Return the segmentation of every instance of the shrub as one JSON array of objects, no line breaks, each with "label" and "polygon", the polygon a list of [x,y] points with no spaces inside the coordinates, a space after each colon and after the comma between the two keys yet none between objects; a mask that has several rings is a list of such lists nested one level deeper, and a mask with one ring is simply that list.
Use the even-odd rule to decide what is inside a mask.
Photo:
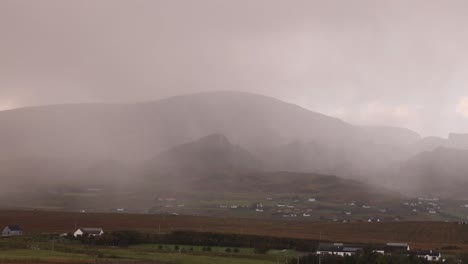
[{"label": "shrub", "polygon": [[269,249],[270,249],[268,245],[264,243],[260,243],[260,244],[255,245],[254,250],[255,253],[259,254],[263,254],[267,253]]},{"label": "shrub", "polygon": [[213,249],[210,248],[212,247],[206,246],[205,247],[204,246],[202,250],[208,252],[209,252]]}]

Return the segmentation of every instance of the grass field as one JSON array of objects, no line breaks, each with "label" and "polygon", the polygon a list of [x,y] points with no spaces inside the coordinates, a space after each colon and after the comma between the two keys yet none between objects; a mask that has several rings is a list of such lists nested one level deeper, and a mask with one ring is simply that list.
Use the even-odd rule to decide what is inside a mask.
[{"label": "grass field", "polygon": [[[148,244],[133,246],[127,248],[109,247],[102,247],[91,246],[73,243],[57,243],[52,251],[50,243],[37,241],[34,249],[0,249],[0,263],[134,263],[201,264],[213,263],[214,264],[265,264],[283,262],[298,255],[293,251],[272,251],[266,254],[255,254],[251,248],[241,248],[235,253],[231,251],[226,253],[226,248],[220,247],[212,247],[210,252],[201,251],[203,247],[178,245],[176,249],[174,245],[164,245]],[[19,241],[25,238],[14,238],[13,240]]]}]

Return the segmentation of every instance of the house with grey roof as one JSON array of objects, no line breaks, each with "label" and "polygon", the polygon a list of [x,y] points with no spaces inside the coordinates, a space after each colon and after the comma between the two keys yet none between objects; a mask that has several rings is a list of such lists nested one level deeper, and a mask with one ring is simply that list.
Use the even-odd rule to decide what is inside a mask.
[{"label": "house with grey roof", "polygon": [[19,236],[23,235],[23,230],[20,225],[14,224],[10,225],[5,226],[2,232],[2,236],[4,237],[13,236]]}]

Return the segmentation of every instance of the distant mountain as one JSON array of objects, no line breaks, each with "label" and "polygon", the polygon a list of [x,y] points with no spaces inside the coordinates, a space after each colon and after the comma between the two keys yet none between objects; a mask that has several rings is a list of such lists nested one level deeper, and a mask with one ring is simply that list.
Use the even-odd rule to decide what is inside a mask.
[{"label": "distant mountain", "polygon": [[441,147],[445,147],[449,146],[449,140],[447,139],[442,138],[438,137],[426,137],[424,138],[423,138],[419,141],[413,146],[416,153],[416,154],[419,153],[427,151],[431,151],[437,148]]},{"label": "distant mountain", "polygon": [[415,144],[415,151],[420,152],[427,151],[431,151],[436,149],[440,147],[452,148],[457,149],[468,149],[468,134],[450,133],[448,138],[433,137],[427,137],[422,139]]},{"label": "distant mountain", "polygon": [[174,179],[181,180],[179,179],[190,180],[215,176],[222,177],[227,174],[239,174],[261,170],[261,163],[254,156],[244,149],[239,146],[231,144],[225,136],[220,134],[213,134],[191,142],[180,145],[164,152],[145,164],[149,168],[148,173],[167,175]]},{"label": "distant mountain", "polygon": [[468,134],[454,133],[450,133],[448,139],[449,143],[451,147],[456,148],[468,149]]},{"label": "distant mountain", "polygon": [[312,173],[302,173],[286,172],[262,172],[242,174],[219,181],[210,184],[217,183],[215,186],[211,185],[207,189],[214,187],[221,188],[226,191],[251,193],[280,194],[285,194],[290,193],[293,189],[295,194],[302,196],[305,194],[320,199],[337,202],[347,202],[355,200],[363,201],[367,201],[371,203],[379,203],[383,201],[392,201],[402,199],[401,195],[391,191],[358,181],[340,178],[335,176]]},{"label": "distant mountain", "polygon": [[468,185],[468,150],[439,147],[433,150],[420,153],[402,164],[398,174],[402,185],[408,189],[412,189],[419,192],[433,195],[459,197],[465,196],[466,188]]},{"label": "distant mountain", "polygon": [[[0,112],[0,173],[2,177],[10,181],[47,184],[57,182],[110,182],[117,178],[122,182],[130,182],[148,169],[147,165],[141,166],[142,162],[151,160],[154,168],[174,174],[177,169],[192,176],[233,172],[246,172],[245,168],[267,171],[283,171],[324,174],[369,181],[375,183],[390,182],[396,169],[411,163],[412,158],[424,151],[431,151],[441,146],[455,148],[466,147],[466,135],[452,134],[449,139],[427,138],[423,139],[416,133],[405,128],[355,126],[334,118],[266,96],[239,92],[211,92],[178,96],[151,102],[127,104],[82,104],[33,107]],[[409,173],[406,178],[414,178]]]},{"label": "distant mountain", "polygon": [[270,194],[285,194],[293,192],[298,195],[312,195],[329,201],[344,202],[354,200],[380,202],[401,199],[400,195],[378,187],[358,181],[340,178],[335,176],[315,173],[301,173],[282,171],[275,172],[265,171],[258,160],[250,153],[241,147],[230,143],[226,136],[219,134],[213,134],[197,140],[177,146],[160,154],[146,163],[146,178],[148,182],[153,182],[158,190],[171,191],[172,194],[188,194],[199,191],[213,193],[217,193],[218,196],[225,192],[236,193],[243,193],[248,196],[254,194],[258,195],[262,193],[266,196]]},{"label": "distant mountain", "polygon": [[252,150],[282,145],[297,140],[308,142],[314,141],[337,145],[356,140],[379,144],[406,144],[410,141],[417,141],[420,137],[413,132],[404,129],[384,128],[379,129],[353,126],[338,119],[323,115],[270,97],[240,92],[212,92],[173,97],[153,102],[132,104],[93,104],[61,105],[27,108],[0,112],[0,142],[2,146],[0,157],[9,158],[17,156],[46,156],[61,157],[88,156],[96,158],[111,157],[142,159],[151,157],[156,153],[183,143],[214,133],[224,134],[234,142]]},{"label": "distant mountain", "polygon": [[[85,166],[90,166],[103,160],[112,160],[128,162],[139,162],[178,145],[215,133],[223,134],[235,144],[240,145],[266,164],[274,164],[270,160],[276,157],[285,157],[281,162],[285,168],[301,171],[318,171],[330,174],[338,171],[344,176],[374,175],[374,171],[389,161],[403,160],[409,156],[402,146],[420,140],[417,134],[409,130],[383,127],[375,128],[353,126],[338,119],[307,110],[298,106],[269,97],[254,94],[237,92],[211,92],[179,96],[152,102],[129,104],[84,104],[35,107],[0,112],[0,161],[26,158],[30,160],[39,159],[56,160],[68,162],[79,161]],[[302,142],[304,148],[314,147],[306,152],[319,151],[312,156],[304,158],[304,163],[299,165],[296,161],[297,154],[281,153],[283,146],[287,146],[293,142]],[[310,161],[321,155],[321,149],[327,149],[327,169],[315,168]],[[374,164],[376,168],[368,169],[369,164]],[[333,160],[339,155],[339,161]],[[21,163],[27,168],[28,163]]]}]

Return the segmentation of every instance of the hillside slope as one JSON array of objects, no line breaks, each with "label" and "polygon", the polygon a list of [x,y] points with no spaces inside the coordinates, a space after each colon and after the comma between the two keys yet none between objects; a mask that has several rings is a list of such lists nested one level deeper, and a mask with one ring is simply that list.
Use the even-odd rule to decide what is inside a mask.
[{"label": "hillside slope", "polygon": [[[254,155],[266,166],[270,166],[271,170],[284,169],[296,171],[338,174],[348,177],[361,176],[373,176],[390,161],[399,161],[410,157],[405,147],[408,143],[418,141],[419,137],[416,133],[404,129],[359,127],[348,124],[338,119],[327,116],[269,97],[247,93],[235,92],[211,92],[179,96],[152,102],[129,104],[93,104],[59,105],[27,108],[0,112],[0,160],[35,171],[39,160],[45,159],[60,163],[78,163],[84,168],[108,160],[124,162],[141,162],[178,145],[215,133],[223,134],[234,144],[239,145]],[[312,155],[310,150],[305,151],[304,162],[297,163],[297,153],[286,151],[283,147],[293,142],[300,142],[305,149],[315,145]],[[323,164],[329,164],[325,168],[313,160],[322,155],[322,148],[328,153]],[[67,172],[47,173],[49,179],[62,178]],[[22,180],[36,176],[21,173]],[[13,172],[9,173],[1,171],[15,179],[17,175]],[[375,164],[371,169],[369,164]]]}]

